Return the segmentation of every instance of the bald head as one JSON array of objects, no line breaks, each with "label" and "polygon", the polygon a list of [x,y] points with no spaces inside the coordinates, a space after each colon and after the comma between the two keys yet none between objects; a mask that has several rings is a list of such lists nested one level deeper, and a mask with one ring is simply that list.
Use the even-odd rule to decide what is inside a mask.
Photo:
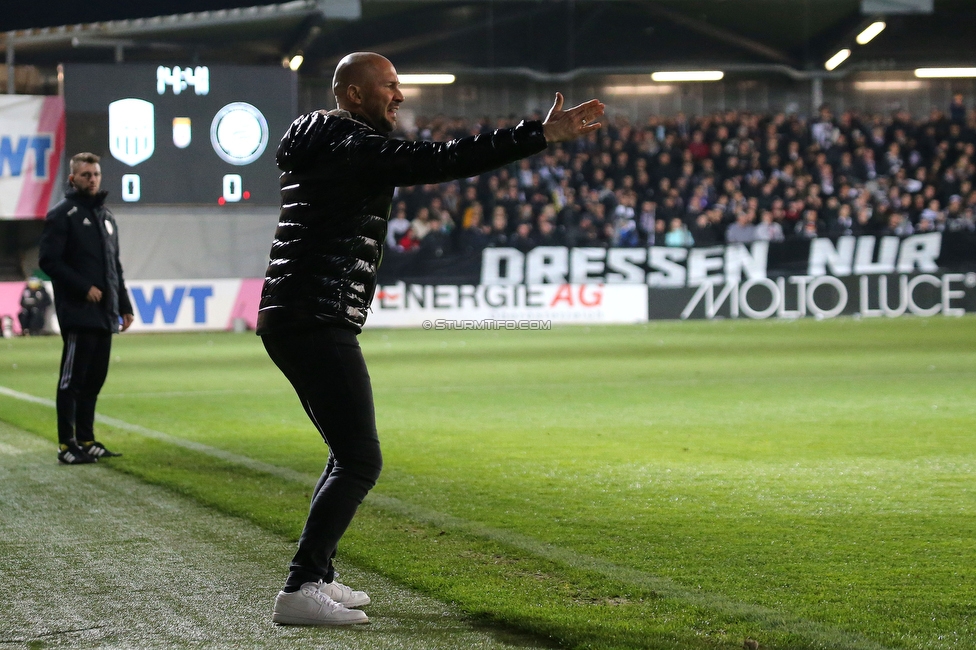
[{"label": "bald head", "polygon": [[387,133],[395,129],[398,109],[403,99],[396,70],[390,61],[381,55],[369,52],[356,52],[348,55],[341,60],[336,68],[333,81],[333,89],[338,107],[351,112],[363,118],[378,130]]},{"label": "bald head", "polygon": [[347,88],[351,85],[360,86],[372,79],[378,69],[386,65],[392,66],[388,59],[378,54],[370,52],[357,52],[345,56],[338,64],[335,70],[333,81],[333,90],[338,102],[345,97]]}]

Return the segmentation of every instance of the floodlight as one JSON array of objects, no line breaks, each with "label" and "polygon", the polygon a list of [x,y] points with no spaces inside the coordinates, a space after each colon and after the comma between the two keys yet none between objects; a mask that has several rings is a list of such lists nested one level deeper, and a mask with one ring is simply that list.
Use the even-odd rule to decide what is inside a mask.
[{"label": "floodlight", "polygon": [[877,21],[867,27],[856,36],[856,42],[861,45],[865,45],[872,40],[885,29],[886,23],[882,21]]},{"label": "floodlight", "polygon": [[451,84],[455,82],[455,76],[451,74],[431,73],[422,73],[420,74],[404,74],[398,75],[399,80],[401,85],[440,85]]},{"label": "floodlight", "polygon": [[293,56],[290,60],[288,64],[289,69],[293,71],[298,71],[303,63],[304,59],[303,54],[299,53]]},{"label": "floodlight", "polygon": [[605,92],[610,95],[626,96],[649,95],[660,95],[672,93],[674,89],[671,85],[641,85],[625,86],[609,86],[605,87]]},{"label": "floodlight", "polygon": [[826,70],[831,71],[838,67],[842,63],[851,55],[851,50],[846,48],[838,52],[825,62],[824,66]]},{"label": "floodlight", "polygon": [[659,71],[651,74],[652,80],[656,82],[674,82],[697,81],[717,81],[723,79],[725,73],[721,71]]},{"label": "floodlight", "polygon": [[855,81],[853,85],[856,90],[865,91],[895,91],[918,90],[923,88],[923,82],[916,80],[864,80],[860,81]]},{"label": "floodlight", "polygon": [[941,78],[976,77],[976,68],[972,67],[956,67],[954,68],[920,68],[915,70],[915,76],[921,78]]}]

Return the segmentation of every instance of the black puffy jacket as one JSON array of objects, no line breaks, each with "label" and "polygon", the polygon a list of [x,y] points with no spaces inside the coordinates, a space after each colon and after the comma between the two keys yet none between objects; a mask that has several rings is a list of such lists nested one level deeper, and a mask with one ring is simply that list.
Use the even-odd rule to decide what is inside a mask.
[{"label": "black puffy jacket", "polygon": [[277,164],[281,170],[282,205],[261,299],[257,330],[259,334],[283,328],[328,325],[361,331],[372,300],[395,187],[434,183],[474,176],[541,151],[547,147],[541,121],[522,122],[516,127],[447,142],[402,141],[389,138],[349,112],[339,111],[307,113],[293,122],[277,149]]},{"label": "black puffy jacket", "polygon": [[[39,267],[52,279],[57,317],[61,330],[78,329],[94,329],[118,332],[120,314],[133,314],[132,308],[125,284],[119,256],[118,228],[113,215],[103,204],[108,192],[101,192],[94,196],[83,194],[72,188],[65,196],[47,215],[40,243]],[[98,287],[103,294],[100,303],[88,302],[87,295],[92,286]]]}]

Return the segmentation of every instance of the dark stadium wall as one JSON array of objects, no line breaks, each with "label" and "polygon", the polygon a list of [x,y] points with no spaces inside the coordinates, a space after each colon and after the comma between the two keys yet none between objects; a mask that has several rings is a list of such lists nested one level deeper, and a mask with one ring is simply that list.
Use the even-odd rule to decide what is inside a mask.
[{"label": "dark stadium wall", "polygon": [[112,205],[119,227],[122,264],[128,279],[258,278],[264,276],[278,216],[276,208],[252,206],[235,206],[231,208],[187,207],[135,207]]}]

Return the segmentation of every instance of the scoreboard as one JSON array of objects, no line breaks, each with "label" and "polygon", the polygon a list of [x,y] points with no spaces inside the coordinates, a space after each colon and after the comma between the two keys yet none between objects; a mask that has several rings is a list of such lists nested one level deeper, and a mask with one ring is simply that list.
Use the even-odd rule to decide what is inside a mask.
[{"label": "scoreboard", "polygon": [[102,188],[110,192],[109,201],[132,204],[279,205],[279,173],[274,158],[278,142],[296,115],[297,87],[296,74],[285,68],[218,65],[166,64],[64,65],[67,156],[86,150],[101,156]]}]

